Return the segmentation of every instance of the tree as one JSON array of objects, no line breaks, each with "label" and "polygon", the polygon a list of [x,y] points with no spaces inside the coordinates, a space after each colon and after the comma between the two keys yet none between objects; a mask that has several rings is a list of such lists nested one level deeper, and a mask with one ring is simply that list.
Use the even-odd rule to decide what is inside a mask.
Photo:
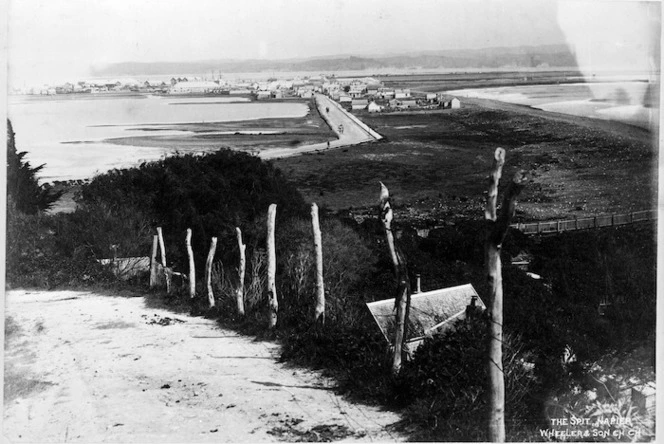
[{"label": "tree", "polygon": [[37,175],[43,168],[45,164],[33,168],[24,158],[27,152],[17,152],[15,144],[15,134],[10,120],[7,119],[7,201],[8,209],[12,204],[19,211],[28,214],[35,214],[51,207],[62,195],[62,191],[58,192],[40,186],[38,182]]}]

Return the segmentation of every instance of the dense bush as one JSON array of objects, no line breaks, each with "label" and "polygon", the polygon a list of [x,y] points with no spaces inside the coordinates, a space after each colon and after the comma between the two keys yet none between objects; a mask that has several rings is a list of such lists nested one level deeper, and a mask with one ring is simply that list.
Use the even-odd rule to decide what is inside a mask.
[{"label": "dense bush", "polygon": [[25,218],[11,211],[8,223],[7,269],[9,285],[55,286],[78,281],[89,274],[86,267],[97,267],[95,260],[110,257],[149,256],[155,226],[163,226],[168,262],[177,270],[186,271],[188,267],[184,245],[186,229],[193,228],[192,242],[198,273],[202,276],[211,236],[219,236],[217,259],[227,262],[237,263],[236,226],[241,226],[249,253],[265,243],[265,214],[270,203],[277,203],[277,221],[287,227],[289,218],[304,214],[306,209],[302,197],[286,180],[277,169],[259,159],[243,153],[223,150],[206,156],[186,155],[176,156],[124,170],[115,170],[96,177],[82,188],[82,197],[75,213]]},{"label": "dense bush", "polygon": [[[487,365],[488,319],[483,315],[456,322],[452,330],[427,339],[416,352],[413,360],[405,365],[401,376],[408,384],[413,402],[406,412],[406,420],[417,426],[416,440],[451,441],[486,441],[486,431],[484,425],[487,419],[487,392],[488,370]],[[506,402],[505,403],[508,438],[517,440],[524,429],[533,425],[531,392],[537,383],[535,375],[527,363],[532,360],[531,353],[524,346],[518,336],[506,334],[503,345]]]},{"label": "dense bush", "polygon": [[[20,287],[53,288],[62,286],[97,285],[105,285],[117,282],[109,269],[97,262],[94,252],[86,242],[83,233],[85,226],[78,227],[71,223],[65,215],[49,216],[40,214],[30,215],[9,211],[7,216],[6,269],[7,286]],[[60,237],[60,230],[72,231],[67,238]],[[66,247],[61,244],[68,243]]]},{"label": "dense bush", "polygon": [[219,238],[217,258],[225,262],[236,260],[235,226],[242,228],[248,250],[264,245],[265,229],[265,217],[269,204],[277,204],[277,222],[286,224],[290,218],[305,214],[306,210],[303,199],[297,190],[287,182],[279,170],[255,157],[245,153],[228,150],[221,150],[207,155],[184,155],[169,157],[157,162],[145,163],[135,168],[115,170],[97,177],[82,190],[83,204],[102,203],[112,209],[129,208],[143,212],[150,225],[163,227],[169,265],[173,264],[174,268],[184,270],[188,267],[184,243],[187,228],[192,228],[192,244],[198,274],[202,275],[211,237],[215,236]]}]

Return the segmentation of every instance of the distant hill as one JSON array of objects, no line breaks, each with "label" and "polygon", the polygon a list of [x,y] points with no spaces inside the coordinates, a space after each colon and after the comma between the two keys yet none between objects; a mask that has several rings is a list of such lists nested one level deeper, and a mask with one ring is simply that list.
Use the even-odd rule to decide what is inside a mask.
[{"label": "distant hill", "polygon": [[224,73],[245,72],[314,71],[345,71],[392,68],[422,68],[426,69],[445,68],[453,69],[462,68],[532,68],[540,66],[559,67],[574,67],[576,63],[574,55],[566,45],[505,47],[468,50],[427,51],[406,54],[371,56],[336,56],[283,60],[210,60],[191,62],[124,62],[93,68],[93,75],[107,77],[118,76],[165,75],[177,73],[202,73],[214,71],[220,71]]}]

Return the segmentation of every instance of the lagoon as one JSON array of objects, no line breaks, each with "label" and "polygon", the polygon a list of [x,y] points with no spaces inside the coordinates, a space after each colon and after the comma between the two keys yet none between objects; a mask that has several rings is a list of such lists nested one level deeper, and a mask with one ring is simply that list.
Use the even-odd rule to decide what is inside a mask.
[{"label": "lagoon", "polygon": [[43,182],[87,178],[113,168],[121,168],[136,165],[143,161],[156,160],[174,152],[174,148],[166,147],[147,148],[106,143],[106,139],[150,135],[157,131],[160,135],[181,134],[188,132],[171,129],[173,124],[245,121],[266,118],[299,118],[307,115],[308,107],[304,102],[253,102],[245,97],[181,97],[146,95],[86,95],[48,96],[11,96],[8,105],[8,114],[16,134],[16,146],[19,151],[27,151],[26,159],[33,165],[46,164],[39,177]]}]

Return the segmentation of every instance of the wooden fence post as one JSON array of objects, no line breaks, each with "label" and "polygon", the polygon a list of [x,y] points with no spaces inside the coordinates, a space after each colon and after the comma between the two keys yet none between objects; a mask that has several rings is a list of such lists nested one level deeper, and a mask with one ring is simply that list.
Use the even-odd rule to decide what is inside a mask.
[{"label": "wooden fence post", "polygon": [[316,257],[316,301],[314,317],[314,321],[321,321],[324,325],[325,317],[325,298],[324,287],[323,264],[322,238],[319,221],[318,208],[316,203],[312,203],[311,207],[312,227]]},{"label": "wooden fence post", "polygon": [[151,256],[150,265],[150,281],[149,285],[152,289],[157,283],[157,264],[156,260],[158,247],[158,235],[153,235],[153,240]]},{"label": "wooden fence post", "polygon": [[393,213],[391,207],[389,196],[389,192],[386,186],[381,181],[380,207],[381,205],[381,219],[385,230],[388,247],[392,261],[397,282],[397,290],[395,299],[396,317],[396,326],[392,367],[393,374],[397,375],[401,369],[402,355],[406,335],[405,330],[410,308],[410,285],[405,258],[397,246],[394,237],[391,224],[393,219]]},{"label": "wooden fence post", "polygon": [[161,263],[163,268],[165,283],[166,281],[167,293],[170,294],[171,292],[171,283],[172,275],[170,271],[167,266],[166,257],[165,246],[161,227],[157,227],[157,235],[158,237],[161,256]]},{"label": "wooden fence post", "polygon": [[268,209],[267,224],[267,242],[268,264],[267,288],[268,292],[269,314],[269,328],[273,330],[276,326],[278,313],[278,304],[275,279],[276,271],[275,231],[276,210],[277,206],[276,204],[271,204]]},{"label": "wooden fence post", "polygon": [[185,241],[189,262],[189,290],[190,298],[194,299],[196,291],[196,281],[195,270],[194,257],[192,248],[191,243],[192,230],[188,228]]},{"label": "wooden fence post", "polygon": [[246,267],[246,258],[245,254],[246,246],[242,240],[242,233],[239,227],[236,227],[236,231],[239,249],[240,257],[240,262],[238,271],[239,275],[239,284],[236,293],[236,298],[238,314],[243,317],[245,313],[244,304],[244,283]]},{"label": "wooden fence post", "polygon": [[213,292],[212,283],[212,267],[214,256],[216,252],[217,241],[217,237],[212,237],[211,242],[210,249],[207,257],[206,266],[206,273],[205,277],[207,286],[208,300],[209,300],[210,308],[215,307],[215,300]]},{"label": "wooden fence post", "polygon": [[485,261],[488,281],[491,293],[488,306],[490,319],[488,361],[489,379],[489,412],[488,435],[489,441],[496,442],[505,442],[505,387],[503,369],[502,349],[503,335],[502,327],[503,321],[503,300],[502,277],[500,254],[503,241],[514,213],[516,202],[516,198],[525,184],[526,177],[520,170],[507,188],[499,216],[497,216],[496,206],[498,194],[498,185],[502,174],[502,170],[505,160],[505,151],[501,148],[497,148],[494,154],[493,168],[490,179],[485,216],[486,222]]}]

